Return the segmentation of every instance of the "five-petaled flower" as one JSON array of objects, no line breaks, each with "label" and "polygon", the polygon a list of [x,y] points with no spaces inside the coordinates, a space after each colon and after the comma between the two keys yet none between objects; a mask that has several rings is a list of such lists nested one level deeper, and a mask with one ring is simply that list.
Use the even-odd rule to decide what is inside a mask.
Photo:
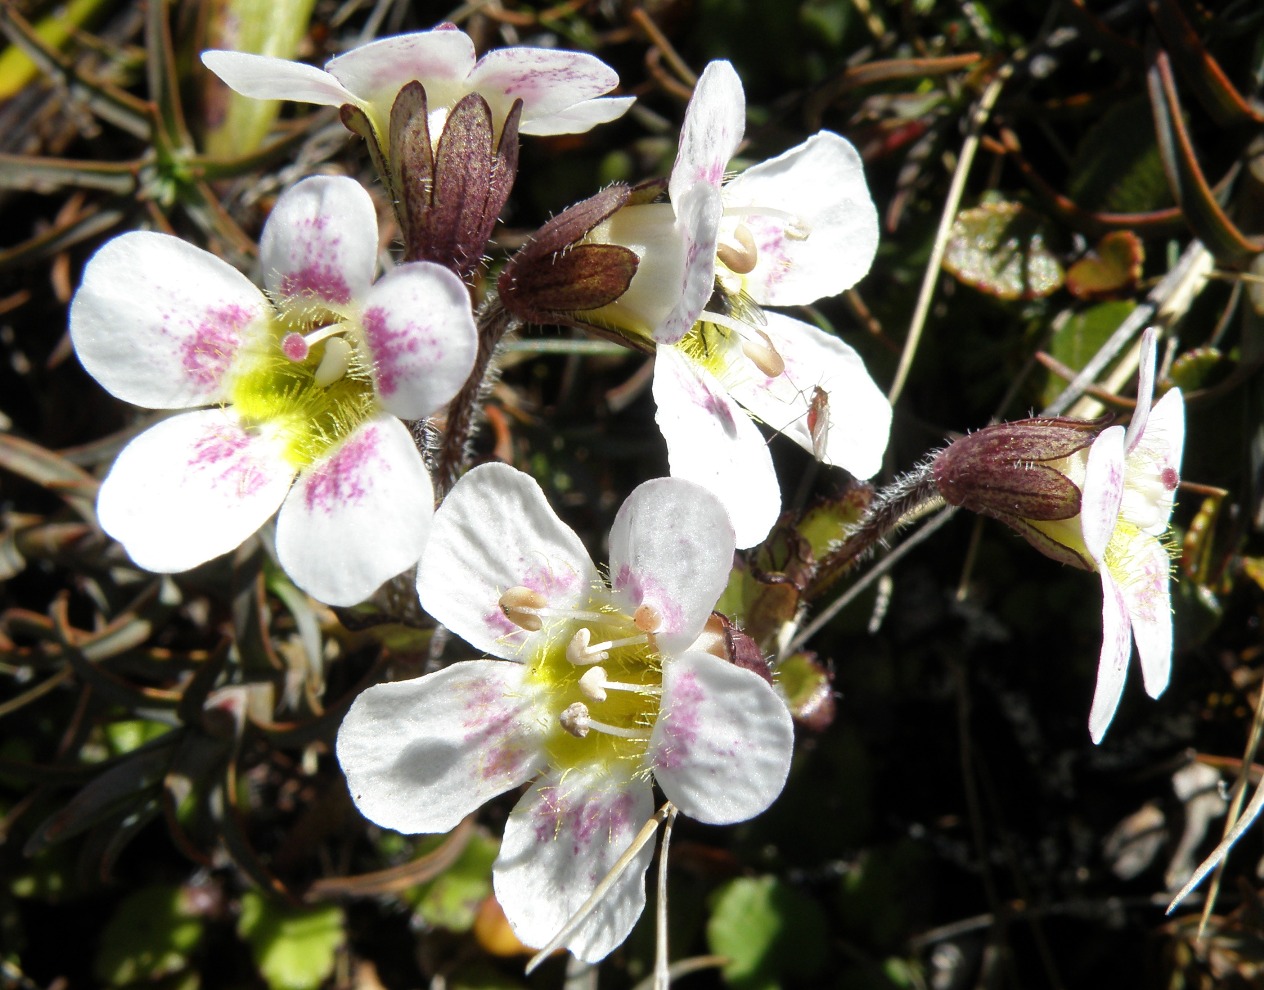
[{"label": "five-petaled flower", "polygon": [[[682,812],[707,823],[739,822],[763,811],[783,789],[794,735],[785,703],[761,676],[707,653],[698,638],[728,577],[735,545],[730,524],[719,501],[697,485],[676,479],[651,480],[634,490],[617,514],[610,537],[610,581],[603,580],[577,536],[554,516],[536,482],[505,464],[477,467],[460,481],[439,509],[418,573],[418,593],[427,611],[466,641],[497,658],[460,662],[420,678],[374,686],[357,697],[340,728],[336,751],[358,808],[377,824],[407,833],[447,831],[489,798],[536,778],[509,816],[493,875],[496,894],[518,936],[528,945],[545,945],[589,896],[654,810],[650,775]],[[592,961],[603,957],[624,940],[645,904],[643,875],[653,850],[648,845],[566,944],[578,957]]]},{"label": "five-petaled flower", "polygon": [[431,481],[408,427],[399,421],[428,417],[452,397],[471,371],[477,341],[466,288],[455,275],[430,263],[403,264],[373,283],[378,249],[376,212],[368,193],[352,179],[315,176],[281,195],[263,232],[260,249],[265,293],[224,261],[173,236],[136,231],[111,240],[90,260],[71,308],[69,332],[86,370],[116,397],[146,408],[194,410],[160,421],[124,447],[101,488],[97,505],[101,524],[143,568],[160,572],[180,572],[235,548],[279,509],[275,543],[281,564],[300,587],[329,604],[352,605],[419,559],[434,509]]},{"label": "five-petaled flower", "polygon": [[634,99],[603,96],[618,85],[618,75],[601,60],[587,53],[524,46],[494,50],[477,59],[472,39],[452,24],[444,24],[433,30],[377,39],[331,59],[323,70],[303,63],[233,51],[213,50],[202,53],[203,63],[233,89],[246,96],[264,99],[291,100],[329,106],[354,105],[368,116],[384,148],[390,131],[390,115],[398,94],[408,82],[419,81],[426,89],[432,138],[437,143],[449,110],[466,96],[476,92],[488,103],[499,131],[516,100],[524,101],[519,133],[540,136],[581,133],[624,114]]},{"label": "five-petaled flower", "polygon": [[[739,548],[753,545],[765,537],[780,511],[780,491],[765,441],[739,406],[825,461],[867,479],[879,469],[889,434],[891,409],[854,350],[832,335],[800,321],[761,310],[766,305],[801,305],[845,291],[867,271],[877,246],[877,218],[857,151],[842,137],[824,130],[797,146],[724,182],[727,166],[744,134],[745,102],[740,81],[729,63],[717,60],[703,71],[687,110],[677,158],[667,185],[669,202],[646,202],[637,194],[589,228],[577,246],[620,246],[636,255],[637,267],[625,291],[610,302],[585,312],[559,315],[658,346],[653,390],[673,476],[699,482],[721,498],[733,521]],[[528,264],[510,265],[501,281],[502,297],[512,311],[516,295],[533,302],[533,281],[551,260],[526,254]]]},{"label": "five-petaled flower", "polygon": [[1101,741],[1118,707],[1135,638],[1147,694],[1157,699],[1169,683],[1172,649],[1169,554],[1164,542],[1178,484],[1184,440],[1184,405],[1180,389],[1171,389],[1151,408],[1155,380],[1156,334],[1152,328],[1143,335],[1136,409],[1128,428],[1065,419],[1037,418],[987,427],[957,441],[938,454],[932,465],[936,487],[946,501],[998,518],[1014,528],[1048,557],[1100,573],[1103,590],[1103,645],[1088,727],[1094,743]]}]

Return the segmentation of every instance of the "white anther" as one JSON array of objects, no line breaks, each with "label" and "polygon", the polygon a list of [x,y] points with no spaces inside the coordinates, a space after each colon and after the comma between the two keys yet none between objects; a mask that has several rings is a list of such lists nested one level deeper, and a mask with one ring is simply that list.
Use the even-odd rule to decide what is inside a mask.
[{"label": "white anther", "polygon": [[324,354],[314,376],[314,383],[319,387],[326,387],[341,379],[349,369],[352,350],[351,345],[341,337],[332,336],[325,343]]},{"label": "white anther", "polygon": [[570,734],[578,738],[584,738],[589,733],[591,726],[591,720],[587,707],[581,702],[576,702],[565,709],[559,716],[559,721],[563,729]]},{"label": "white anther", "polygon": [[747,338],[742,341],[742,350],[744,354],[766,377],[775,378],[782,374],[785,368],[784,360],[777,351],[770,338],[762,331],[755,329],[754,332],[761,336],[764,344]]},{"label": "white anther", "polygon": [[536,612],[547,604],[547,599],[539,592],[523,586],[515,586],[502,594],[499,600],[499,605],[502,611],[509,620],[519,627],[532,632],[539,631],[542,627],[542,621]]},{"label": "white anther", "polygon": [[609,679],[605,669],[600,666],[592,666],[580,678],[578,684],[580,691],[591,700],[598,702],[606,701],[607,695],[606,687]]},{"label": "white anther", "polygon": [[744,224],[739,224],[732,234],[737,244],[722,243],[717,246],[717,259],[735,274],[744,275],[753,271],[758,262],[758,250],[751,232]]},{"label": "white anther", "polygon": [[567,645],[566,652],[567,659],[576,666],[590,665],[608,659],[608,653],[599,647],[591,647],[591,631],[586,627],[580,627]]}]

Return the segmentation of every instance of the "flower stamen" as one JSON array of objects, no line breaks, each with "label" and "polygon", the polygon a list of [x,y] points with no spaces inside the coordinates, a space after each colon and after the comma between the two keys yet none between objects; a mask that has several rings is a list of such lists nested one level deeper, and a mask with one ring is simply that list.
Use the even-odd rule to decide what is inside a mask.
[{"label": "flower stamen", "polygon": [[581,702],[576,702],[565,709],[559,716],[559,721],[565,731],[577,738],[583,739],[593,730],[628,740],[643,742],[648,741],[648,736],[635,730],[613,726],[592,718],[586,705]]},{"label": "flower stamen", "polygon": [[578,683],[581,692],[592,701],[601,702],[607,700],[607,692],[612,690],[652,696],[661,696],[662,690],[660,685],[627,683],[610,680],[604,667],[593,666],[581,676]]},{"label": "flower stamen", "polygon": [[758,250],[752,234],[744,224],[739,224],[733,232],[733,237],[737,244],[721,243],[717,245],[717,260],[735,274],[744,275],[754,270],[758,262]]}]

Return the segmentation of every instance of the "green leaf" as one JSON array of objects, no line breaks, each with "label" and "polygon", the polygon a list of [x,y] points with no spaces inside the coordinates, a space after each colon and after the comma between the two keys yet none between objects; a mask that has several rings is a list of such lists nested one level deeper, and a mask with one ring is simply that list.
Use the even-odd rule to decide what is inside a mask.
[{"label": "green leaf", "polygon": [[[1099,303],[1076,313],[1059,328],[1050,342],[1049,351],[1056,360],[1074,371],[1082,369],[1135,307],[1135,301],[1124,300]],[[1051,374],[1045,388],[1043,402],[1048,405],[1066,385],[1062,379]]]},{"label": "green leaf", "polygon": [[491,891],[491,866],[499,850],[499,843],[490,837],[476,835],[468,843],[455,863],[439,877],[422,888],[414,903],[417,912],[428,924],[460,932],[468,931],[473,925],[480,904]]},{"label": "green leaf", "polygon": [[94,968],[95,977],[103,983],[118,986],[168,975],[188,967],[190,954],[202,939],[203,922],[191,912],[181,887],[171,885],[155,885],[141,889],[122,900],[102,932]]},{"label": "green leaf", "polygon": [[707,926],[707,940],[711,951],[729,959],[722,973],[728,983],[739,990],[761,990],[779,987],[782,979],[810,980],[820,972],[826,958],[827,929],[825,919],[816,902],[771,875],[757,878],[739,878],[719,889],[714,897],[712,914]]},{"label": "green leaf", "polygon": [[1143,94],[1131,99],[1116,102],[1090,129],[1077,151],[1072,167],[1068,190],[1070,197],[1083,209],[1130,213],[1143,212],[1171,206],[1173,202],[1155,139],[1153,119],[1148,101]]},{"label": "green leaf", "polygon": [[1005,300],[1032,299],[1047,296],[1062,286],[1064,277],[1062,266],[1046,245],[1050,229],[1040,215],[1016,202],[995,202],[962,211],[953,223],[944,257],[944,267],[961,281],[981,291]]},{"label": "green leaf", "polygon": [[1130,294],[1141,276],[1144,253],[1143,244],[1132,231],[1122,230],[1105,234],[1094,249],[1073,264],[1067,272],[1066,282],[1069,293],[1080,299],[1095,299]]},{"label": "green leaf", "polygon": [[243,894],[238,932],[248,944],[261,974],[272,990],[314,990],[332,973],[337,952],[345,940],[343,911],[336,905],[322,905],[314,907],[293,907],[272,901],[256,891]]}]

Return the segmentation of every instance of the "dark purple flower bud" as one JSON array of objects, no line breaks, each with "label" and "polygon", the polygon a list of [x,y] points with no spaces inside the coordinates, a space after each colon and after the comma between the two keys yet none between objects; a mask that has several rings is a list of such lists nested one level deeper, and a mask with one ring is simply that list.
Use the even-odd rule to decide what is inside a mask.
[{"label": "dark purple flower bud", "polygon": [[638,256],[628,248],[612,244],[583,243],[584,237],[628,202],[635,192],[626,185],[615,184],[558,214],[541,227],[526,245],[511,258],[497,283],[502,303],[511,314],[527,322],[552,323],[595,329],[582,319],[582,313],[610,304],[626,292],[638,267]]},{"label": "dark purple flower bud", "polygon": [[1088,421],[1065,418],[1037,417],[989,426],[958,439],[936,455],[930,467],[936,488],[945,502],[998,519],[1013,528],[1048,557],[1079,567],[1092,569],[1083,552],[1077,525],[1070,528],[1061,540],[1059,522],[1077,519],[1081,510],[1082,485],[1089,447],[1107,425],[1105,420]]}]

